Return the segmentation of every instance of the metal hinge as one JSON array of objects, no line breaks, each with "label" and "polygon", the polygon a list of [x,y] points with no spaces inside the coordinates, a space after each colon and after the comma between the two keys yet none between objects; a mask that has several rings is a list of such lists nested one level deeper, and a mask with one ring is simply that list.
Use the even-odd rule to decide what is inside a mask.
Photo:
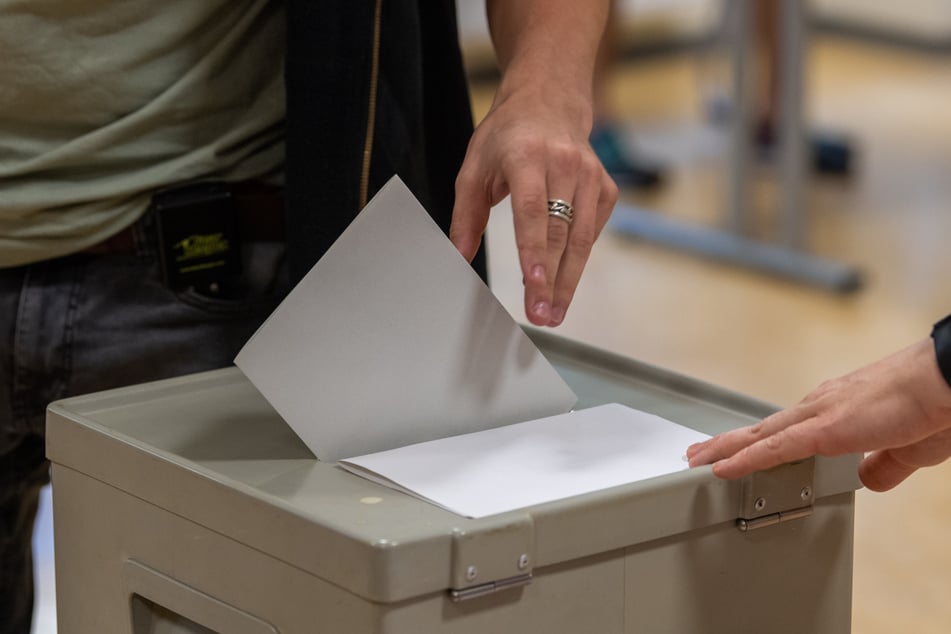
[{"label": "metal hinge", "polygon": [[742,502],[736,525],[739,530],[744,532],[778,524],[786,521],[803,518],[812,514],[814,494],[813,480],[814,468],[814,458],[783,465],[765,471],[753,473],[744,480]]},{"label": "metal hinge", "polygon": [[807,517],[812,514],[813,510],[811,506],[809,506],[789,511],[780,512],[751,519],[737,518],[736,525],[740,531],[745,532],[778,524],[785,521]]},{"label": "metal hinge", "polygon": [[452,535],[452,562],[448,588],[452,601],[461,601],[528,584],[532,581],[533,563],[534,524],[531,515],[526,514],[509,514],[469,521],[465,525],[454,529]]},{"label": "metal hinge", "polygon": [[526,574],[468,587],[461,589],[451,589],[449,592],[453,602],[458,602],[490,594],[502,590],[524,586],[528,585],[532,582],[533,576],[531,572]]}]

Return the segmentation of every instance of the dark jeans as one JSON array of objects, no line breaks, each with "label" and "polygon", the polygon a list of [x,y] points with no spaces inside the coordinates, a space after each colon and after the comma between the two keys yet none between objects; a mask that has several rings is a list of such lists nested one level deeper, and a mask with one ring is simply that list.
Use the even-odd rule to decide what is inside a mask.
[{"label": "dark jeans", "polygon": [[226,299],[203,296],[193,291],[173,292],[162,284],[151,238],[149,217],[136,224],[136,253],[106,255],[77,255],[13,269],[0,269],[0,634],[29,634],[33,601],[31,539],[40,488],[49,481],[49,465],[45,458],[45,408],[49,402],[64,397],[231,365],[238,350],[278,303],[287,286],[283,244],[257,243],[243,245],[244,272],[241,283]]}]

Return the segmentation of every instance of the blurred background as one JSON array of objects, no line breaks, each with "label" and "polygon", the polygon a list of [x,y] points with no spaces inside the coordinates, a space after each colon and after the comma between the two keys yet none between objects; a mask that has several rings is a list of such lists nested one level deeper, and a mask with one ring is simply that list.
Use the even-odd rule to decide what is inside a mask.
[{"label": "blurred background", "polygon": [[[779,114],[770,112],[770,36],[754,18],[750,23],[746,66],[757,72],[746,111],[735,104],[733,53],[738,35],[728,6],[737,0],[626,0],[617,2],[611,26],[612,43],[599,83],[599,148],[623,177],[618,219],[630,211],[677,234],[664,239],[620,225],[610,226],[599,239],[567,319],[556,333],[784,406],[792,405],[823,380],[846,373],[928,335],[932,324],[951,311],[951,111],[951,1],[905,0],[900,3],[853,0],[813,0],[805,4],[802,87],[796,103],[802,108],[803,168],[797,179],[782,176]],[[951,463],[919,472],[890,494],[858,492],[855,528],[853,630],[856,634],[948,632],[951,622],[951,490]],[[491,105],[497,74],[481,1],[458,0],[462,43],[470,73],[475,117],[480,120]],[[492,217],[488,234],[492,289],[515,318],[524,323],[521,288],[509,213],[502,204]],[[43,499],[36,535],[39,592],[35,633],[55,632],[51,525],[48,498]],[[699,254],[709,246],[766,245],[761,258],[711,258]],[[743,183],[746,212],[738,223],[734,184]],[[789,237],[789,201],[795,202],[794,235]],[[737,152],[735,138],[749,139],[748,152]],[[744,155],[748,163],[739,174],[735,162]]]},{"label": "blurred background", "polygon": [[[821,382],[865,365],[929,334],[932,323],[951,312],[951,85],[951,1],[918,0],[890,3],[855,0],[815,0],[806,4],[802,106],[804,114],[805,168],[796,191],[783,187],[776,152],[763,149],[757,100],[765,88],[754,80],[748,177],[749,205],[745,237],[783,250],[782,208],[785,197],[798,197],[801,237],[794,250],[807,265],[813,257],[836,271],[861,275],[862,286],[851,291],[780,277],[760,267],[723,262],[608,227],[599,239],[567,318],[556,333],[784,406],[792,405]],[[726,2],[710,0],[632,0],[617,3],[613,24],[616,53],[603,78],[601,112],[617,131],[622,150],[660,173],[659,184],[635,179],[621,185],[621,201],[690,230],[695,227],[733,234],[729,193],[732,155],[730,110],[732,33],[725,24]],[[856,634],[948,632],[951,622],[951,486],[951,463],[919,472],[890,494],[859,491],[856,506],[853,629]],[[461,28],[477,120],[488,110],[494,91],[494,65],[481,2],[460,0]],[[502,206],[493,214],[489,231],[490,279],[494,291],[514,317],[525,323],[510,215]],[[848,151],[846,169],[842,169],[842,144]]]}]

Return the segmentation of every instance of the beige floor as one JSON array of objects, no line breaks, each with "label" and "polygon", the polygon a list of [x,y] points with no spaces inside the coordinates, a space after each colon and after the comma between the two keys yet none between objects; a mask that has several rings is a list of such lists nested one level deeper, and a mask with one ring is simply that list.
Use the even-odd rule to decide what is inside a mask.
[{"label": "beige floor", "polygon": [[[809,250],[860,266],[869,280],[864,291],[845,298],[608,233],[599,242],[561,334],[783,405],[792,404],[822,380],[856,368],[927,334],[931,323],[951,310],[951,214],[946,210],[951,203],[951,56],[933,56],[839,40],[817,39],[810,57],[810,108],[813,122],[853,133],[862,156],[857,174],[849,181],[811,181],[808,193]],[[859,491],[855,534],[854,633],[951,632],[951,462],[919,473],[888,495]],[[670,184],[652,196],[625,191],[624,200],[713,225],[722,217],[722,134],[703,123],[700,95],[717,81],[716,65],[690,53],[627,64],[616,71],[610,89],[612,107],[626,114],[644,146],[671,162]],[[499,213],[490,224],[492,288],[514,315],[521,317],[521,295],[509,219]],[[758,232],[767,235],[772,222],[770,170],[765,167],[756,174]],[[477,117],[486,111],[492,87],[481,86],[474,91]]]}]

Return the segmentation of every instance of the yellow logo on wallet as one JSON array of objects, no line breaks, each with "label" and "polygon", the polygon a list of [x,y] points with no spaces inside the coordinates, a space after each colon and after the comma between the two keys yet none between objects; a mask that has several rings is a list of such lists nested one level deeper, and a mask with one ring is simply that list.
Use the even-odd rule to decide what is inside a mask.
[{"label": "yellow logo on wallet", "polygon": [[177,251],[180,250],[180,254],[176,256],[176,261],[185,261],[193,259],[207,257],[226,252],[229,248],[229,243],[222,233],[214,233],[216,234],[198,235],[192,235],[183,239],[174,245],[173,249]]}]

